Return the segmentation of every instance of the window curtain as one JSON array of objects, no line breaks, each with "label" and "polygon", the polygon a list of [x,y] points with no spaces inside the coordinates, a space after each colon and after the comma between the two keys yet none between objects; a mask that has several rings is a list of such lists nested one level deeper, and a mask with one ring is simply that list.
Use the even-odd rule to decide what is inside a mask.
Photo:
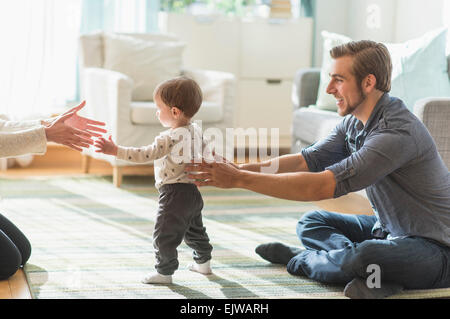
[{"label": "window curtain", "polygon": [[102,30],[114,32],[154,32],[158,31],[158,14],[160,6],[158,0],[82,0],[82,14],[81,33],[88,33],[98,30]]},{"label": "window curtain", "polygon": [[[315,0],[301,0],[300,12],[300,16],[307,17],[309,17],[313,19],[313,30],[312,32],[314,36],[316,33],[316,21],[315,17],[316,13],[316,5]],[[316,56],[315,52],[316,48],[316,38],[317,37],[313,36],[312,43],[312,64],[310,65],[316,65],[315,56]]]},{"label": "window curtain", "polygon": [[447,55],[450,55],[450,1],[448,0],[447,0],[443,2],[443,22],[444,24],[447,28],[447,46],[446,51]]},{"label": "window curtain", "polygon": [[44,114],[53,113],[55,109],[65,106],[67,100],[73,99],[76,94],[76,72],[77,38],[79,32],[81,11],[80,0],[14,0],[14,1],[0,1],[0,34],[3,44],[0,53],[0,113],[5,114],[12,119],[23,119]]},{"label": "window curtain", "polygon": [[314,15],[314,0],[301,0],[300,12],[300,16],[309,17],[313,17]]},{"label": "window curtain", "polygon": [[[123,32],[137,33],[154,32],[158,32],[158,13],[160,9],[160,0],[82,0],[82,16],[80,30],[81,34],[85,34],[98,31]],[[76,81],[76,99],[79,100],[80,96],[79,72],[77,72]]]},{"label": "window curtain", "polygon": [[27,119],[59,113],[69,105],[79,101],[78,68],[78,38],[80,34],[100,29],[121,32],[149,32],[158,30],[158,22],[159,0],[15,0],[13,1],[0,1],[0,34],[3,44],[0,53],[0,114],[4,114],[13,119]]}]

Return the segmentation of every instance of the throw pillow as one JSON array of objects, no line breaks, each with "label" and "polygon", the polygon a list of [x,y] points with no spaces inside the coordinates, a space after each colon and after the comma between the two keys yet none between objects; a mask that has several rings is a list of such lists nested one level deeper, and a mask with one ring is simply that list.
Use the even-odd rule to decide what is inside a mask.
[{"label": "throw pillow", "polygon": [[343,35],[333,33],[326,31],[322,31],[321,33],[323,40],[323,52],[322,63],[318,93],[318,95],[316,103],[316,107],[320,109],[333,111],[337,111],[336,101],[332,94],[326,94],[326,89],[331,79],[329,75],[331,64],[332,66],[332,59],[330,55],[330,51],[333,47],[352,41],[352,39]]},{"label": "throw pillow", "polygon": [[[450,96],[450,82],[447,71],[447,60],[445,52],[446,44],[446,29],[438,29],[429,32],[418,38],[401,43],[395,44],[385,43],[390,53],[393,66],[390,95],[402,99],[408,108],[412,111],[415,103],[418,99],[429,97]],[[324,39],[324,45],[323,66],[321,70],[321,75],[317,103],[317,108],[337,111],[335,100],[333,96],[325,92],[327,86],[329,82],[329,67],[331,66],[332,60],[329,54],[330,46],[343,44],[352,40],[348,37],[323,31],[322,35]]]},{"label": "throw pillow", "polygon": [[447,70],[446,45],[447,35],[447,29],[439,29],[428,32],[419,38],[410,40],[400,44],[385,44],[390,52],[393,66],[392,77],[392,83],[390,95],[401,99],[412,112],[415,102],[422,98],[431,97],[435,97],[450,96],[450,82]]},{"label": "throw pillow", "polygon": [[180,75],[182,64],[182,53],[185,46],[183,42],[174,41],[166,42],[147,41],[130,36],[120,34],[104,33],[104,68],[120,72],[130,77],[134,82],[132,97],[132,101],[149,101],[153,100],[153,92],[157,85],[161,82]]}]

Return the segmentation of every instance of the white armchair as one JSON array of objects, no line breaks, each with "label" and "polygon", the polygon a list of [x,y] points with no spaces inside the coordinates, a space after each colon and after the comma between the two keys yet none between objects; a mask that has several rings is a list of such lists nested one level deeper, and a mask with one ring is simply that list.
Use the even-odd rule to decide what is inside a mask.
[{"label": "white armchair", "polygon": [[[124,74],[103,68],[104,63],[103,33],[96,33],[80,36],[80,85],[82,98],[87,101],[87,106],[84,111],[87,116],[107,123],[108,134],[111,134],[114,141],[122,146],[141,146],[151,144],[160,131],[165,130],[156,117],[156,105],[151,101],[132,101],[133,79]],[[182,68],[181,73],[195,79],[202,89],[204,98],[202,106],[193,120],[202,120],[202,126],[204,130],[210,127],[220,128],[225,135],[225,128],[233,126],[233,107],[235,87],[235,76],[230,73],[207,70],[198,70]],[[116,186],[120,186],[123,172],[122,167],[135,164],[115,159],[114,157],[95,152],[95,148],[91,147],[83,153],[83,169],[87,173],[89,169],[89,156],[110,162],[113,167],[113,181]],[[146,34],[125,34],[129,36],[151,41],[177,41],[176,37],[172,35],[153,33]]]}]

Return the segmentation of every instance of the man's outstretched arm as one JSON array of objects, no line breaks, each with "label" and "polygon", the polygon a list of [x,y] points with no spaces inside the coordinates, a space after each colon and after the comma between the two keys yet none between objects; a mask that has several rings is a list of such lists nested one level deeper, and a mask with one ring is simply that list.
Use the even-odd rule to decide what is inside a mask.
[{"label": "man's outstretched arm", "polygon": [[242,172],[241,178],[237,179],[237,187],[254,191],[263,194],[284,199],[300,201],[317,201],[325,199],[333,198],[336,182],[334,178],[334,174],[327,170],[319,173],[301,172],[275,174],[277,175],[251,172]]},{"label": "man's outstretched arm", "polygon": [[304,172],[300,172],[273,174],[267,174],[240,169],[229,163],[202,163],[200,164],[194,164],[186,167],[186,171],[197,172],[189,175],[197,186],[214,186],[222,188],[242,188],[263,194],[284,199],[302,201],[314,201],[333,198],[336,184],[333,172],[326,170],[318,173]]},{"label": "man's outstretched arm", "polygon": [[261,168],[268,167],[278,167],[277,174],[281,173],[294,172],[305,172],[309,171],[307,164],[305,160],[301,154],[288,154],[264,161],[257,163],[242,164],[238,165],[239,168],[245,170],[257,172],[261,172]]}]

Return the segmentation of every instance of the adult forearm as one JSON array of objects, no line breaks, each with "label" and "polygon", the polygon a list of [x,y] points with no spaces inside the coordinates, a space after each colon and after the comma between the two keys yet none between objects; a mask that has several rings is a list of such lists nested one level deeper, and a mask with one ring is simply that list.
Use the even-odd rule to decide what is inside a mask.
[{"label": "adult forearm", "polygon": [[334,174],[330,171],[326,171],[318,173],[303,172],[272,174],[266,174],[242,170],[236,180],[236,187],[251,190],[263,194],[283,199],[302,201],[316,201],[334,197],[335,184]]},{"label": "adult forearm", "polygon": [[44,129],[41,127],[36,128],[30,129],[17,132],[9,133],[0,132],[0,157],[10,157],[23,155],[28,154],[45,154],[47,146],[47,142]]},{"label": "adult forearm", "polygon": [[[205,163],[187,165],[186,172],[196,172],[187,176],[198,186],[214,186],[222,188],[242,188],[263,194],[284,199],[303,201],[316,201],[333,197],[336,184],[334,175],[331,171],[327,170],[315,173],[305,172],[292,172],[276,174],[272,173],[256,172],[237,167],[233,163],[224,162]],[[283,164],[281,169],[287,169],[292,170],[296,169],[300,170],[305,168],[301,161],[295,160],[293,156],[282,159]]]},{"label": "adult forearm", "polygon": [[273,173],[280,174],[278,173],[299,172],[308,172],[309,170],[305,160],[301,154],[288,154],[272,159],[256,163],[242,164],[238,165],[239,169],[244,170],[256,172],[261,172],[264,167],[268,172],[270,168],[274,168]]},{"label": "adult forearm", "polygon": [[0,131],[3,132],[16,132],[38,127],[41,123],[39,120],[14,121],[7,121],[0,119]]}]

